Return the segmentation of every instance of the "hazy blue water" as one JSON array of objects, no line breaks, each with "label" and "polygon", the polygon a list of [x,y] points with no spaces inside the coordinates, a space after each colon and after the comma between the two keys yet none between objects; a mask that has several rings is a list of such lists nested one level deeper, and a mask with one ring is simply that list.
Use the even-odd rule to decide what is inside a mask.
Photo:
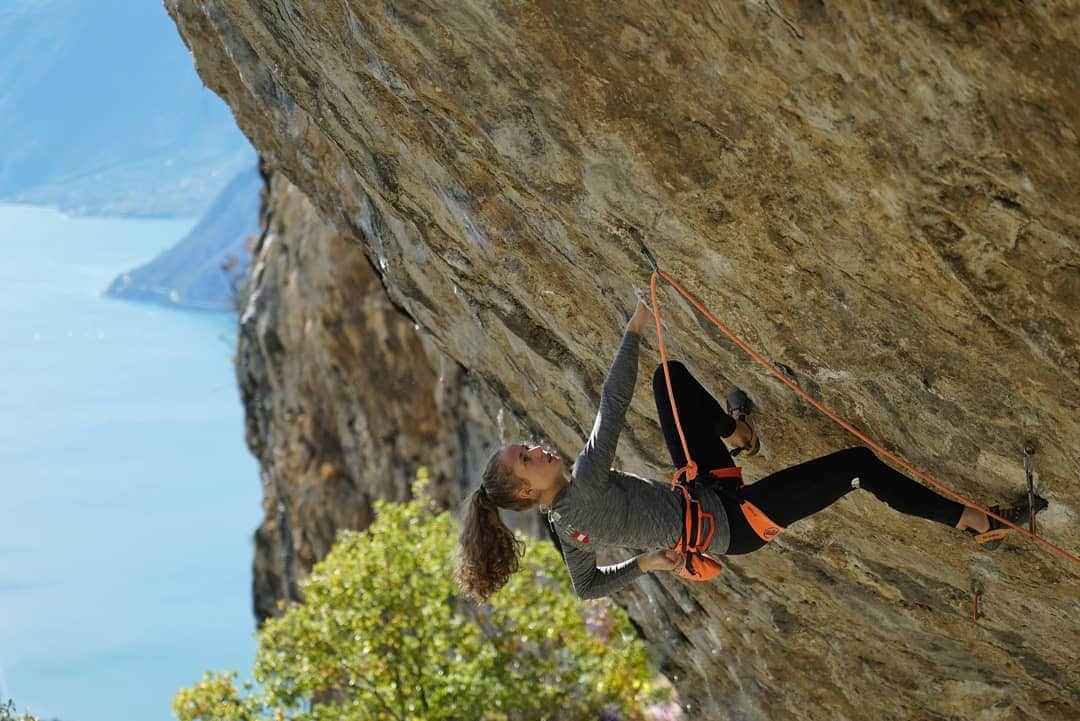
[{"label": "hazy blue water", "polygon": [[99,293],[116,274],[146,260],[178,240],[194,222],[68,219],[48,209],[0,205],[0,692],[41,716],[69,721],[166,721],[174,691],[199,679],[204,669],[236,668],[247,678],[254,652],[250,591],[251,535],[261,517],[258,467],[244,446],[242,410],[233,372],[234,321],[230,316],[184,312],[99,297]]}]

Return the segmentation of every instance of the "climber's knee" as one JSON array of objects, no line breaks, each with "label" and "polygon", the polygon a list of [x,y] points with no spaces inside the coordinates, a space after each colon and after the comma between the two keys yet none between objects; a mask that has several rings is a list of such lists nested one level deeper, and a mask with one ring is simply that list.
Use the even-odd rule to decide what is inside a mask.
[{"label": "climber's knee", "polygon": [[837,452],[837,455],[841,457],[843,465],[853,471],[860,471],[880,462],[872,450],[864,446],[854,446]]},{"label": "climber's knee", "polygon": [[[673,384],[677,380],[691,376],[688,370],[680,361],[668,361],[669,372],[672,378]],[[656,368],[653,374],[653,384],[654,388],[663,387],[665,383],[663,364],[661,363]]]}]

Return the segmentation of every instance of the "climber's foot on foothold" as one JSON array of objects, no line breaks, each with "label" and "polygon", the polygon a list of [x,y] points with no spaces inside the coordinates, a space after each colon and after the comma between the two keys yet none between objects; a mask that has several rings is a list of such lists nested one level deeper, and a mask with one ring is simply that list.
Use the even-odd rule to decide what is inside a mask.
[{"label": "climber's foot on foothold", "polygon": [[[736,441],[736,447],[731,450],[731,456],[735,457],[744,454],[749,457],[755,456],[760,451],[760,441],[755,430],[751,416],[753,405],[746,393],[740,389],[736,388],[727,396],[727,410],[733,419],[744,424],[747,430],[746,437],[740,441]],[[733,436],[728,438],[734,440]]]},{"label": "climber's foot on foothold", "polygon": [[[1014,529],[996,518],[988,515],[989,527],[987,531],[981,533],[971,529],[966,530],[985,550],[993,550],[999,547],[1003,539]],[[1031,516],[1028,497],[1025,495],[1013,503],[990,506],[988,510],[1018,526],[1030,525]],[[1034,499],[1034,507],[1036,514],[1048,508],[1048,500],[1036,495]]]}]

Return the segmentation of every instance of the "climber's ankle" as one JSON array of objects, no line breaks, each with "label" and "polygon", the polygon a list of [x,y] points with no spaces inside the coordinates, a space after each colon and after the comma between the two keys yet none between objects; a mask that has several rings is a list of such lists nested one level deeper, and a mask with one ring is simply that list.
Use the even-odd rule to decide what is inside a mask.
[{"label": "climber's ankle", "polygon": [[956,527],[960,530],[966,530],[971,529],[979,533],[984,533],[988,531],[990,527],[989,517],[984,512],[972,507],[965,507],[960,519]]}]

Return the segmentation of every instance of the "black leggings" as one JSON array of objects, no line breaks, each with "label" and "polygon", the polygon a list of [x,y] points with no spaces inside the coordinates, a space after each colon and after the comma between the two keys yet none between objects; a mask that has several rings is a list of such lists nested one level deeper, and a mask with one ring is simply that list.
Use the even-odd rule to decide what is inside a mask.
[{"label": "black leggings", "polygon": [[[955,527],[964,509],[963,505],[943,497],[891,468],[866,447],[852,447],[780,471],[737,490],[737,481],[718,484],[731,529],[731,542],[726,555],[747,554],[766,545],[746,520],[739,506],[740,500],[747,499],[778,525],[786,527],[829,506],[855,488],[866,489],[895,510]],[[669,362],[669,368],[680,419],[689,449],[703,478],[711,469],[735,466],[723,439],[734,432],[736,423],[680,362]],[[683,468],[686,461],[671,409],[662,366],[658,366],[653,376],[653,390],[661,425],[675,469]]]}]

